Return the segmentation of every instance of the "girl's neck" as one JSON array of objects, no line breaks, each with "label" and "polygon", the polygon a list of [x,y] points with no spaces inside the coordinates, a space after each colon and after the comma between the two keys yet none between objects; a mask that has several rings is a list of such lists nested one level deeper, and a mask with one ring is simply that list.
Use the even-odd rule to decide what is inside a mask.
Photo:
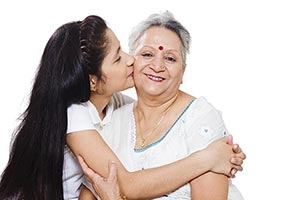
[{"label": "girl's neck", "polygon": [[100,116],[101,120],[103,120],[106,114],[106,108],[110,100],[112,95],[103,95],[95,94],[91,94],[90,100],[96,108],[98,112],[99,118]]}]

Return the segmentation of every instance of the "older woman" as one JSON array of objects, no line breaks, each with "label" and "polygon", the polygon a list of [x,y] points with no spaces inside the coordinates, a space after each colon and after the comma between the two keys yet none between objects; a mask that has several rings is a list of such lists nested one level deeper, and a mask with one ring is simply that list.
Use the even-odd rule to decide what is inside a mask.
[{"label": "older woman", "polygon": [[[165,13],[152,15],[136,27],[130,37],[130,51],[136,60],[134,66],[134,79],[138,98],[137,102],[123,106],[113,113],[111,126],[109,131],[105,131],[102,135],[128,170],[133,171],[142,170],[167,164],[188,156],[206,147],[213,141],[228,134],[221,115],[204,97],[196,98],[178,89],[182,82],[182,80],[186,65],[186,54],[189,50],[190,36],[187,30],[176,20],[170,12]],[[173,192],[163,195],[160,199],[226,199],[243,199],[240,193],[225,175],[212,172],[208,172],[194,179],[187,184]]]}]

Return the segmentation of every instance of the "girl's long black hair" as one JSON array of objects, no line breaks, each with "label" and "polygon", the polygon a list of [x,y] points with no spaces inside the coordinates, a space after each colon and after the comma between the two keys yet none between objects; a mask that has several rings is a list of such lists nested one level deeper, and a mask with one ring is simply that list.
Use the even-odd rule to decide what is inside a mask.
[{"label": "girl's long black hair", "polygon": [[106,53],[109,41],[106,35],[107,26],[104,20],[97,16],[89,16],[82,21],[68,23],[58,28],[50,38],[44,50],[35,79],[31,93],[28,107],[22,115],[22,120],[18,128],[16,129],[12,144],[8,163],[1,176],[0,189],[0,199],[51,200],[63,199],[63,191],[62,178],[64,158],[64,149],[66,142],[67,118],[67,109],[71,104],[84,102],[90,99],[90,93],[89,74],[97,75],[101,79],[101,65]]}]

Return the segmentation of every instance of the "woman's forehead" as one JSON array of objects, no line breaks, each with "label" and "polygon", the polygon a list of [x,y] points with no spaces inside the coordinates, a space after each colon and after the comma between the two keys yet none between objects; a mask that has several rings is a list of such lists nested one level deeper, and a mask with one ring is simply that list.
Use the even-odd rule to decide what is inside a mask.
[{"label": "woman's forehead", "polygon": [[158,50],[162,51],[163,50],[171,49],[180,51],[182,45],[180,39],[175,32],[172,31],[163,27],[152,27],[148,29],[147,29],[138,41],[138,46],[146,47],[151,47]]}]

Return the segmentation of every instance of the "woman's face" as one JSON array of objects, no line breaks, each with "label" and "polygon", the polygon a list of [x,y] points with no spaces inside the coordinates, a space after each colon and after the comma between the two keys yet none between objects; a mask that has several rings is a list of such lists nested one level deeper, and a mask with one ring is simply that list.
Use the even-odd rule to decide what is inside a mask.
[{"label": "woman's face", "polygon": [[118,92],[134,86],[133,77],[133,68],[134,58],[126,53],[121,49],[119,41],[111,29],[107,29],[106,34],[107,39],[108,37],[108,52],[104,59],[102,63],[102,80],[97,79],[97,92],[100,94],[105,94],[110,95],[116,92]]},{"label": "woman's face", "polygon": [[134,64],[134,75],[135,85],[137,89],[139,96],[143,91],[149,95],[163,95],[168,96],[176,94],[182,81],[182,79],[184,72],[184,65],[181,52],[182,46],[180,39],[177,34],[163,27],[152,27],[145,31],[145,32],[139,40],[135,51],[134,56],[136,60]]}]

